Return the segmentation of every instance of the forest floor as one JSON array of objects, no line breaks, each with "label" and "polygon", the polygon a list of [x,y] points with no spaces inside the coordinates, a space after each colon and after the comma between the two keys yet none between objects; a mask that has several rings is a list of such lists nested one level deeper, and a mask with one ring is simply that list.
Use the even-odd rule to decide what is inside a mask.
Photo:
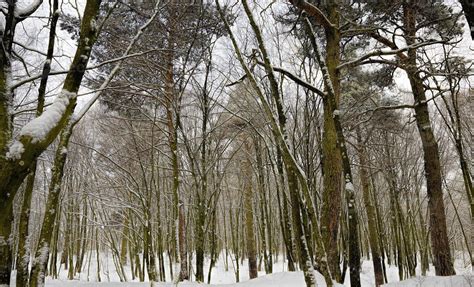
[{"label": "forest floor", "polygon": [[[178,286],[185,287],[208,286],[216,287],[221,286],[229,287],[233,286],[238,287],[259,287],[263,286],[280,287],[301,287],[305,286],[302,272],[288,272],[280,257],[278,261],[274,263],[273,270],[273,274],[266,275],[264,271],[260,271],[257,279],[249,280],[248,275],[247,263],[245,260],[239,264],[240,278],[240,283],[235,283],[235,270],[231,260],[228,260],[228,269],[226,270],[224,261],[222,256],[212,271],[211,285],[201,284],[194,282],[182,282],[177,285],[171,282],[163,283],[135,282],[136,280],[129,280],[134,282],[126,282],[121,283],[117,274],[111,257],[105,255],[100,258],[101,264],[101,283],[97,282],[97,271],[95,261],[92,257],[90,266],[86,265],[82,273],[77,275],[76,280],[67,280],[67,270],[61,269],[59,275],[60,279],[52,280],[49,276],[45,285],[54,287],[65,286],[71,287],[78,286],[100,286],[104,287],[115,286],[127,287],[130,286],[148,286],[165,287]],[[440,277],[434,276],[434,269],[431,267],[426,277],[420,276],[419,266],[416,271],[418,276],[404,281],[399,281],[397,266],[391,266],[387,265],[387,277],[389,283],[383,286],[396,287],[474,287],[474,274],[466,260],[458,257],[455,263],[455,268],[458,275],[449,277]],[[374,286],[374,279],[372,262],[367,260],[362,263],[361,282],[363,287]],[[326,286],[322,276],[317,272],[318,286]],[[344,285],[336,285],[339,286],[350,286],[348,273]],[[169,280],[170,276],[169,271],[169,264],[166,265],[167,279]],[[127,275],[131,275],[129,266],[125,266]],[[208,265],[208,261],[205,270],[205,277],[207,280]]]},{"label": "forest floor", "polygon": [[[302,272],[279,272],[268,275],[261,276],[254,280],[230,284],[213,284],[209,285],[192,282],[182,282],[177,285],[173,283],[163,283],[137,282],[128,282],[124,283],[116,282],[105,282],[99,283],[95,282],[75,281],[52,280],[48,281],[46,285],[55,287],[66,286],[70,287],[79,286],[98,286],[105,287],[118,286],[122,287],[145,286],[168,287],[176,286],[185,287],[196,287],[200,286],[221,287],[261,287],[265,286],[276,287],[304,287],[305,285]],[[474,276],[465,274],[447,277],[428,276],[426,277],[418,277],[402,281],[389,283],[383,286],[390,287],[470,287],[474,286]],[[327,285],[322,281],[318,279],[318,287],[323,287]],[[373,283],[365,282],[361,286],[374,286]],[[343,285],[338,284],[335,286],[351,286],[348,283]]]}]

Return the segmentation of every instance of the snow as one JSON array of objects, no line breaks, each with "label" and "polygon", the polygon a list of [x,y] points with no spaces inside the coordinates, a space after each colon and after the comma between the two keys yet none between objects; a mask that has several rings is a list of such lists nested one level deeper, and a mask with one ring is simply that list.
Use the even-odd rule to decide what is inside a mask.
[{"label": "snow", "polygon": [[92,19],[90,22],[90,27],[94,29],[97,29],[97,24],[95,19]]},{"label": "snow", "polygon": [[[212,284],[210,285],[193,282],[182,282],[178,284],[172,283],[162,283],[162,282],[150,284],[149,282],[128,282],[124,283],[112,282],[102,282],[102,283],[78,281],[56,280],[51,280],[47,282],[47,286],[72,286],[101,286],[105,287],[110,286],[145,286],[168,287],[176,286],[189,287],[205,286],[216,287],[260,287],[264,286],[279,287],[302,287],[306,286],[304,281],[303,272],[280,272],[262,276],[255,279],[243,282],[230,284]],[[471,287],[474,283],[474,276],[461,275],[456,276],[442,277],[435,276],[427,277],[418,277],[398,282],[391,283],[383,285],[385,287]],[[317,286],[322,287],[326,286],[322,276],[317,272]],[[344,286],[336,283],[334,287]],[[362,285],[365,286],[373,286],[371,285]]]},{"label": "snow", "polygon": [[25,5],[25,3],[18,2],[15,8],[15,16],[18,17],[22,15],[29,14],[35,10],[36,10],[39,5],[41,5],[42,1],[43,0],[34,0],[30,3]]},{"label": "snow", "polygon": [[6,158],[11,160],[15,160],[20,159],[23,152],[24,152],[24,148],[23,144],[19,141],[18,140],[14,140],[14,142],[9,146],[9,150],[6,154]]},{"label": "snow", "polygon": [[354,188],[353,184],[349,181],[347,181],[345,185],[345,188],[347,191],[354,192]]},{"label": "snow", "polygon": [[35,258],[35,262],[40,262],[42,263],[46,261],[47,262],[49,254],[49,246],[46,244],[45,244],[40,248],[39,252],[39,255]]},{"label": "snow", "polygon": [[[169,263],[165,255],[166,282],[151,283],[147,282],[120,282],[111,253],[100,253],[102,283],[96,283],[96,270],[95,259],[92,259],[90,269],[86,265],[83,271],[73,280],[67,280],[68,271],[61,267],[58,280],[53,280],[48,276],[46,280],[46,286],[105,286],[121,286],[125,287],[132,286],[145,286],[168,287],[174,286],[193,287],[203,286],[218,287],[259,287],[263,286],[280,287],[306,287],[303,272],[287,272],[286,262],[282,262],[282,256],[274,257],[273,274],[266,275],[264,271],[258,271],[259,277],[249,281],[248,272],[248,260],[235,262],[232,256],[228,256],[228,269],[225,268],[225,255],[223,251],[212,271],[211,285],[192,282],[182,282],[177,285],[171,281],[169,270]],[[386,265],[389,284],[383,286],[388,287],[474,287],[474,276],[467,261],[457,258],[455,268],[458,275],[449,277],[434,277],[434,268],[431,266],[427,273],[429,276],[423,277],[419,276],[398,283],[398,267],[391,265]],[[360,275],[362,287],[374,287],[373,262],[366,259],[362,263]],[[314,272],[318,287],[326,286],[323,276],[319,272]],[[235,283],[235,269],[239,263],[240,275],[240,283]],[[350,279],[347,274],[344,285],[335,283],[335,287],[350,286]],[[204,269],[206,279],[209,268],[209,258],[206,258]],[[128,279],[130,274],[130,264],[123,267]],[[419,264],[415,272],[419,275],[421,272]],[[145,281],[149,280],[145,273]],[[92,258],[97,257],[93,253]]]},{"label": "snow", "polygon": [[[182,282],[178,284],[172,283],[155,283],[151,284],[148,282],[140,282],[114,283],[110,282],[98,283],[92,282],[74,281],[52,280],[47,283],[48,286],[65,286],[63,285],[72,286],[119,286],[149,286],[170,287],[175,286],[190,287],[199,286],[222,287],[229,287],[233,286],[242,287],[257,287],[261,286],[284,287],[291,287],[306,286],[304,280],[303,272],[280,272],[262,276],[255,279],[238,283],[228,284],[212,284],[210,285],[193,282]],[[318,282],[318,287],[324,287],[326,285],[322,276],[319,273],[317,278]],[[339,284],[334,286],[343,286]]]},{"label": "snow", "polygon": [[429,124],[430,123],[426,124],[421,127],[423,131],[427,131],[427,130],[431,129],[431,125]]},{"label": "snow", "polygon": [[38,117],[28,123],[22,128],[20,132],[20,136],[28,136],[32,138],[32,143],[40,142],[45,139],[48,134],[58,123],[64,114],[68,105],[69,105],[71,99],[73,99],[78,95],[69,91],[63,90],[57,97],[52,104],[45,112]]},{"label": "snow", "polygon": [[390,283],[382,286],[389,287],[449,287],[469,287],[474,286],[474,275],[458,275],[456,276],[449,276],[445,277],[437,276],[432,276],[424,277],[420,276],[399,282]]},{"label": "snow", "polygon": [[30,248],[30,235],[28,235],[25,240],[25,245],[24,247],[25,253],[21,259],[21,263],[22,265],[27,267],[29,265],[30,261],[30,257],[31,253]]}]

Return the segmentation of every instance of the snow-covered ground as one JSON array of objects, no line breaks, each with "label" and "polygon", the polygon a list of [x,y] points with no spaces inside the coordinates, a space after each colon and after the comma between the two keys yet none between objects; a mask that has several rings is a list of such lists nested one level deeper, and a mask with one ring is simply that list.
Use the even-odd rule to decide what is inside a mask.
[{"label": "snow-covered ground", "polygon": [[[210,285],[204,284],[200,284],[193,282],[182,282],[177,285],[179,286],[185,287],[208,286],[216,287],[221,286],[231,287],[229,286],[248,287],[254,286],[256,287],[265,286],[280,287],[305,286],[302,272],[281,272],[262,276],[254,280],[231,284],[214,284]],[[178,286],[173,283],[154,283],[152,284],[148,282],[140,283],[135,282],[129,283],[122,283],[110,282],[108,283],[102,283],[99,285],[104,287],[113,286],[154,286],[165,287]],[[98,283],[85,282],[81,281],[69,282],[57,280],[53,280],[48,282],[47,286],[64,286],[65,284],[68,286],[94,286]],[[318,279],[322,280],[322,277]],[[321,284],[320,286],[326,286]]]},{"label": "snow-covered ground", "polygon": [[[302,272],[280,272],[262,276],[256,279],[239,283],[227,284],[215,284],[209,285],[192,282],[182,282],[177,285],[172,283],[129,282],[125,283],[113,282],[101,282],[103,283],[78,281],[51,280],[47,282],[47,286],[71,286],[100,286],[104,287],[113,286],[119,286],[123,287],[134,286],[146,286],[169,287],[173,286],[190,287],[206,286],[219,287],[229,287],[233,286],[238,287],[259,287],[263,286],[280,287],[304,287],[305,285]],[[398,282],[389,283],[383,286],[392,287],[470,287],[474,286],[474,275],[456,275],[458,276],[442,277],[431,276],[425,277],[418,277]],[[318,286],[327,286],[322,280],[322,276],[318,276]],[[373,286],[373,283],[369,285],[366,281],[362,286]],[[351,286],[349,285],[341,285],[337,284],[336,286]]]},{"label": "snow-covered ground", "polygon": [[[280,255],[273,266],[273,274],[266,275],[264,271],[259,271],[259,278],[249,281],[247,265],[246,261],[239,265],[240,273],[240,283],[236,283],[235,270],[236,266],[234,261],[228,258],[228,269],[225,268],[225,262],[223,254],[213,269],[211,279],[211,285],[188,282],[179,283],[178,286],[187,287],[203,286],[252,287],[268,286],[275,287],[294,287],[305,286],[303,275],[301,272],[287,272],[286,267]],[[47,286],[101,286],[105,287],[110,286],[154,286],[161,287],[178,285],[171,282],[163,283],[137,282],[137,278],[132,282],[121,283],[115,269],[111,256],[106,254],[101,254],[100,264],[101,274],[101,283],[97,283],[96,273],[97,267],[94,255],[91,256],[90,267],[87,259],[83,271],[73,280],[67,280],[67,270],[61,269],[59,274],[59,279],[53,280],[49,277],[46,283]],[[434,268],[430,269],[426,277],[420,276],[399,282],[398,274],[398,270],[396,266],[387,266],[387,275],[389,283],[384,286],[393,287],[474,287],[474,276],[469,265],[464,261],[458,258],[455,265],[457,276],[445,277],[438,277],[434,276]],[[362,265],[361,277],[362,287],[374,286],[374,278],[372,265],[372,261],[364,261]],[[326,286],[322,277],[318,272],[317,276],[318,282],[318,286]],[[167,281],[171,281],[168,261],[165,265]],[[129,282],[131,279],[129,266],[125,267]],[[204,267],[206,280],[209,267],[207,261]],[[344,285],[337,286],[350,286],[348,273]],[[421,273],[417,268],[417,276]],[[177,274],[177,269],[173,272]]]}]

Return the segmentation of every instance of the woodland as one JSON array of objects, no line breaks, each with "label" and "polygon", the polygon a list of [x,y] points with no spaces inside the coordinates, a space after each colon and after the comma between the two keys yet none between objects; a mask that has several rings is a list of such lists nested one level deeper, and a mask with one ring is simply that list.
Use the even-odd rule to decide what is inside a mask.
[{"label": "woodland", "polygon": [[466,0],[104,0],[0,0],[0,286],[74,286],[78,282],[111,282],[120,287],[130,282],[153,282],[142,286],[200,286],[217,283],[227,273],[234,286],[277,286],[278,278],[290,278],[286,286],[378,286],[403,280],[439,280],[449,286],[473,286],[474,249],[473,120],[474,1]]}]

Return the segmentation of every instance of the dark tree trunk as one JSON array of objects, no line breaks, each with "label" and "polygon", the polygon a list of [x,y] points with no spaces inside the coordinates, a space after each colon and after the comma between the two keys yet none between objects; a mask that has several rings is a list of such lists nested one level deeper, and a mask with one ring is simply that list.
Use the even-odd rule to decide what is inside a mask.
[{"label": "dark tree trunk", "polygon": [[[423,82],[418,72],[416,59],[417,53],[416,49],[408,49],[408,58],[404,60],[405,69],[410,82],[415,104],[415,119],[422,143],[427,190],[431,240],[433,257],[433,263],[435,267],[436,275],[443,276],[455,275],[455,273],[450,252],[449,240],[447,234],[446,217],[443,197],[441,168],[438,145],[432,129],[428,107]],[[405,38],[408,45],[414,45],[416,36],[416,9],[408,3],[404,5],[404,18]]]},{"label": "dark tree trunk", "polygon": [[[322,154],[323,182],[324,186],[323,191],[322,210],[321,225],[322,233],[328,257],[328,263],[332,276],[337,282],[341,282],[341,273],[339,259],[338,237],[340,216],[342,204],[342,166],[341,155],[337,141],[337,135],[332,112],[327,101],[323,101],[324,105],[324,125],[322,141]],[[338,29],[329,28],[325,29],[326,41],[326,62],[329,75],[332,83],[336,105],[339,103],[340,93],[340,73],[337,67],[340,61],[340,43],[341,37]],[[327,4],[328,18],[336,27],[339,25],[339,15],[335,1],[329,1]],[[335,105],[334,109],[338,109]]]},{"label": "dark tree trunk", "polygon": [[413,93],[415,100],[415,116],[418,130],[421,138],[424,155],[424,166],[427,185],[428,203],[430,223],[430,227],[433,261],[435,267],[436,275],[443,276],[455,275],[455,273],[450,252],[449,240],[447,234],[446,218],[442,187],[441,168],[438,145],[433,133],[429,116],[428,107],[421,80],[415,73],[408,76],[413,89]]},{"label": "dark tree trunk", "polygon": [[468,24],[470,28],[471,36],[472,40],[474,40],[474,2],[471,0],[460,0],[464,14],[467,20]]}]

